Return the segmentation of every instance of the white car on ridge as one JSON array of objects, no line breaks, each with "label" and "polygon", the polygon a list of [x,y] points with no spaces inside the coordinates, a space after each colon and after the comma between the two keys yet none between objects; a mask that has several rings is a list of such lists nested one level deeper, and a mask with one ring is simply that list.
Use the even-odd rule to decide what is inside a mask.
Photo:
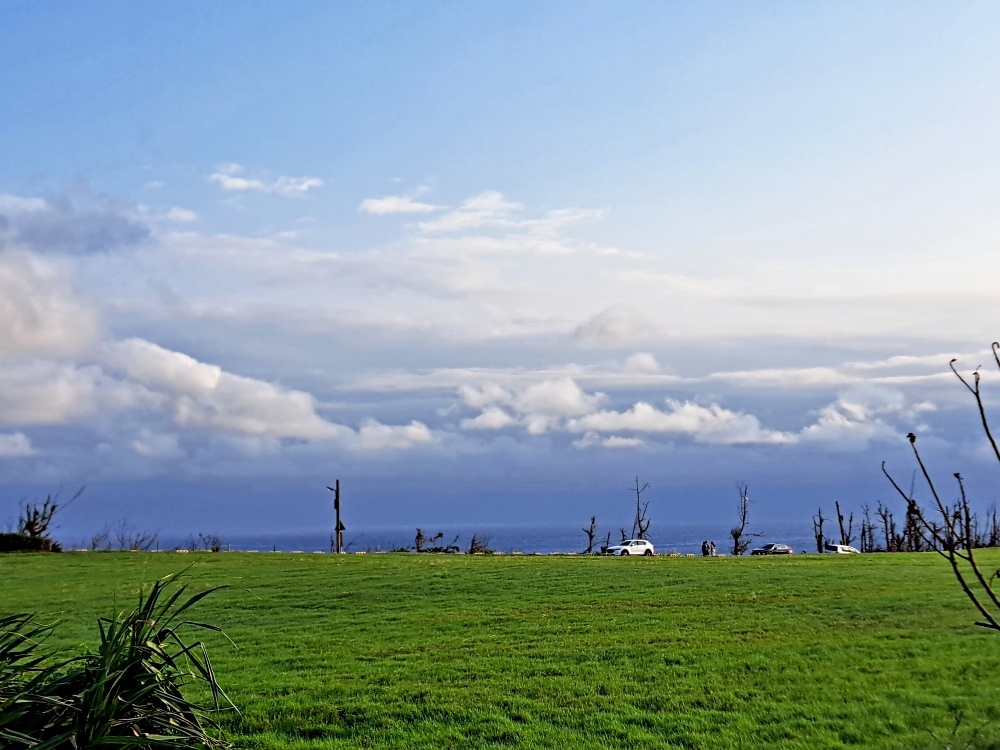
[{"label": "white car on ridge", "polygon": [[605,554],[617,556],[626,556],[635,555],[650,556],[654,555],[654,547],[648,540],[640,539],[634,539],[630,540],[624,540],[619,544],[612,546],[607,549]]}]

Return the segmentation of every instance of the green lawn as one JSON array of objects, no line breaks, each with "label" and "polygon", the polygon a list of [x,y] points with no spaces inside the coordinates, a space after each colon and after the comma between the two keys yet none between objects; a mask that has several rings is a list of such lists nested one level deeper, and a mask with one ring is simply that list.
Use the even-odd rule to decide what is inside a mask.
[{"label": "green lawn", "polygon": [[[935,555],[797,556],[789,558],[634,558],[372,555],[66,553],[0,556],[0,613],[35,611],[63,621],[50,644],[75,647],[94,643],[96,617],[133,606],[138,585],[195,563],[185,576],[192,588],[229,585],[198,605],[195,618],[221,625],[237,646],[213,637],[211,652],[220,680],[243,713],[224,724],[240,748],[357,748],[616,747],[680,748],[999,747],[991,738],[1000,738],[1000,636],[973,626],[974,612],[955,584],[945,561]],[[1000,566],[1000,554],[983,552],[989,570]],[[964,717],[955,739],[949,735],[958,715]]]}]

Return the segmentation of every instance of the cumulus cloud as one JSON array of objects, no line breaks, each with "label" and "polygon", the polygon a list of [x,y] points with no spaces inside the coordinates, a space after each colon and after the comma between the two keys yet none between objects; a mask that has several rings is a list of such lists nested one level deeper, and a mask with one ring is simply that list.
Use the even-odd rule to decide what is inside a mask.
[{"label": "cumulus cloud", "polygon": [[536,414],[553,417],[571,417],[589,413],[605,399],[604,395],[600,393],[588,395],[571,378],[563,378],[556,380],[546,380],[529,386],[515,396],[512,402],[518,411],[528,414]]},{"label": "cumulus cloud", "polygon": [[517,420],[501,408],[496,406],[487,406],[479,415],[474,418],[468,419],[463,419],[460,424],[462,429],[471,430],[499,430],[510,426],[516,424]]},{"label": "cumulus cloud", "polygon": [[[161,396],[176,426],[185,430],[247,438],[294,439],[309,441],[338,441],[350,448],[368,451],[404,449],[433,441],[431,432],[424,424],[414,421],[404,425],[385,425],[373,419],[365,419],[357,429],[325,420],[318,414],[316,400],[311,394],[271,383],[226,372],[219,366],[204,363],[182,353],[169,350],[140,338],[110,344],[103,349],[107,364],[121,371],[129,380]],[[179,449],[176,438],[145,433],[133,442],[133,450],[143,455],[169,455]]]},{"label": "cumulus cloud", "polygon": [[223,191],[268,193],[289,196],[303,195],[312,189],[322,187],[324,183],[320,178],[312,177],[295,177],[281,176],[274,179],[268,180],[257,177],[244,176],[245,170],[240,164],[231,163],[222,166],[209,177],[209,181],[217,184]]},{"label": "cumulus cloud", "polygon": [[96,313],[78,298],[65,273],[56,266],[29,253],[0,253],[0,359],[7,355],[52,356],[69,356],[87,349],[93,342],[98,332],[98,321]]},{"label": "cumulus cloud", "polygon": [[476,417],[462,420],[461,427],[467,430],[496,430],[518,426],[532,436],[557,431],[584,434],[572,444],[579,448],[600,444],[606,447],[637,447],[644,442],[633,433],[639,433],[688,438],[696,442],[716,444],[779,444],[796,442],[797,435],[765,429],[755,416],[730,410],[715,404],[704,406],[688,401],[666,399],[666,408],[660,409],[641,401],[623,411],[599,408],[608,399],[604,393],[588,394],[571,378],[538,381],[519,389],[507,389],[491,384],[479,387],[464,386],[458,391],[465,406],[481,410]]},{"label": "cumulus cloud", "polygon": [[96,365],[80,366],[46,360],[34,360],[25,363],[11,364],[0,369],[0,424],[21,426],[38,425],[58,425],[84,422],[109,413],[157,407],[159,400],[157,396],[138,384],[124,381],[111,377]]},{"label": "cumulus cloud", "polygon": [[696,442],[719,444],[765,443],[788,443],[795,442],[796,436],[763,428],[755,416],[729,410],[715,404],[706,407],[689,401],[683,402],[667,399],[665,409],[659,409],[646,402],[638,402],[626,411],[604,410],[567,422],[567,429],[572,432],[592,432],[599,433],[638,432],[688,436]]},{"label": "cumulus cloud", "polygon": [[[920,415],[935,410],[935,405],[925,400],[911,405],[901,391],[861,384],[841,394],[836,401],[821,408],[815,423],[804,428],[800,434],[803,441],[820,442],[832,447],[844,449],[861,449],[867,447],[870,442],[898,440],[902,434],[914,430],[921,430],[921,425],[917,424]],[[896,427],[891,423],[900,419],[906,423],[906,428]]]},{"label": "cumulus cloud", "polygon": [[409,196],[388,196],[381,198],[374,198],[364,199],[359,206],[359,211],[375,215],[432,213],[446,207],[420,202]]},{"label": "cumulus cloud", "polygon": [[86,255],[134,247],[148,238],[150,233],[148,226],[124,211],[105,206],[83,206],[68,198],[51,200],[4,195],[0,197],[0,245],[45,254]]},{"label": "cumulus cloud", "polygon": [[34,452],[30,440],[21,432],[9,434],[0,434],[0,458],[13,457],[22,457],[32,455]]},{"label": "cumulus cloud", "polygon": [[107,363],[121,369],[128,378],[148,388],[173,398],[173,418],[179,427],[242,435],[323,440],[335,439],[343,434],[344,429],[317,416],[315,401],[310,394],[288,389],[269,383],[224,372],[219,366],[203,363],[185,354],[168,350],[150,342],[139,339],[131,339],[106,346]]},{"label": "cumulus cloud", "polygon": [[266,382],[222,372],[216,385],[208,391],[198,395],[182,395],[175,402],[174,419],[180,427],[204,429],[233,434],[314,440],[332,440],[342,436],[344,428],[326,421],[316,414],[314,398],[305,392],[287,389]]},{"label": "cumulus cloud", "polygon": [[185,354],[168,350],[142,339],[130,339],[111,343],[105,347],[105,356],[108,363],[120,368],[132,379],[152,389],[168,393],[200,396],[208,393],[218,386],[223,372],[219,366],[202,363]]},{"label": "cumulus cloud", "polygon": [[492,383],[479,387],[466,385],[460,388],[459,394],[466,406],[483,410],[478,417],[461,421],[462,429],[495,430],[518,424],[524,426],[531,435],[543,434],[559,424],[564,419],[589,413],[599,406],[605,397],[602,393],[586,394],[571,377],[534,382],[519,390],[509,390]]},{"label": "cumulus cloud", "polygon": [[357,448],[367,451],[396,450],[403,450],[433,442],[433,437],[429,429],[422,423],[413,421],[406,425],[384,425],[373,419],[368,419],[362,423],[358,432]]},{"label": "cumulus cloud", "polygon": [[660,365],[653,354],[646,352],[641,352],[632,355],[625,360],[625,371],[641,374],[656,374],[660,372]]}]

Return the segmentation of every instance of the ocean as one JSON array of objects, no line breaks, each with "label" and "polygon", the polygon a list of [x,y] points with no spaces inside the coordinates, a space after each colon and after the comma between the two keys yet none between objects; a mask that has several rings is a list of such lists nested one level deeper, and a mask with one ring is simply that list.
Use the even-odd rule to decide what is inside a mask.
[{"label": "ocean", "polygon": [[[444,545],[455,544],[464,551],[468,549],[473,534],[488,539],[487,546],[493,550],[507,553],[520,552],[525,554],[583,552],[587,545],[587,536],[579,524],[509,525],[480,524],[476,525],[429,526],[421,528],[428,539],[441,531],[442,538],[433,544]],[[237,534],[219,534],[223,550],[272,552],[330,552],[330,530],[290,532],[265,532]],[[653,528],[648,536],[659,553],[675,552],[700,554],[702,541],[714,541],[720,554],[728,552],[732,543],[727,528],[716,524],[660,524]],[[360,526],[343,533],[346,553],[366,552],[371,553],[414,548],[415,526]],[[770,542],[778,542],[791,545],[796,552],[815,552],[815,543],[809,521],[797,524],[781,523],[757,525],[749,530],[763,532],[763,536],[753,540],[753,547]],[[176,538],[161,534],[158,549],[189,548],[191,537]],[[595,549],[599,549],[607,533],[605,528],[602,535],[595,540]],[[616,529],[611,538],[613,544],[621,538]]]}]

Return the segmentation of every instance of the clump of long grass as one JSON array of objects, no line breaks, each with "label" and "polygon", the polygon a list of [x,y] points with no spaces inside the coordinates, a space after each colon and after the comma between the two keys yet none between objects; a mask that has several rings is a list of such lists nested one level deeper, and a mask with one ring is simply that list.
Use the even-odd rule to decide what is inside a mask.
[{"label": "clump of long grass", "polygon": [[[217,736],[216,712],[236,709],[219,686],[203,641],[186,641],[178,632],[192,627],[221,633],[215,625],[182,619],[183,614],[215,589],[200,592],[183,599],[187,587],[176,585],[176,574],[157,581],[147,595],[140,593],[138,606],[132,611],[98,621],[101,642],[94,653],[54,660],[41,653],[41,647],[53,626],[37,624],[32,615],[20,614],[0,618],[0,746],[38,750],[83,750],[91,748],[201,749],[230,747],[229,743]],[[196,680],[208,686],[212,704],[205,706],[184,698],[183,687]]]}]

